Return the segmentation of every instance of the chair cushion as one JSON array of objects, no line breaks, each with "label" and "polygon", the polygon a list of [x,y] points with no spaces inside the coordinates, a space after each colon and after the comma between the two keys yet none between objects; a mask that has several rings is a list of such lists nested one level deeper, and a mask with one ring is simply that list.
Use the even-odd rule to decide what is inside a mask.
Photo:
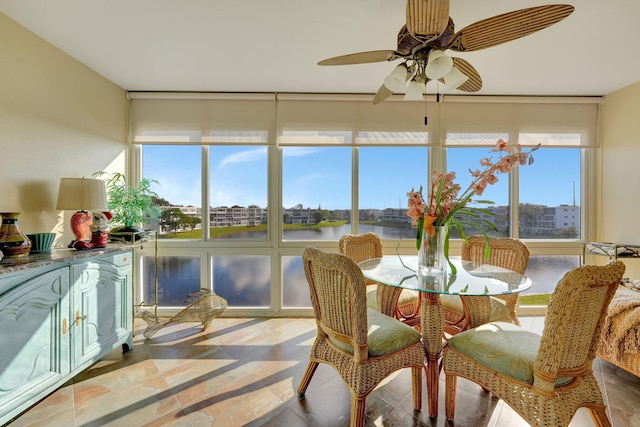
[{"label": "chair cushion", "polygon": [[[418,304],[418,295],[416,291],[409,290],[403,288],[398,299],[397,305],[401,306],[409,304]],[[371,285],[366,285],[366,293],[367,307],[378,310],[377,299],[376,295],[377,293],[377,284]]]},{"label": "chair cushion", "polygon": [[[417,330],[391,317],[385,315],[373,309],[367,308],[368,324],[368,353],[369,357],[373,357],[387,355],[420,341],[422,336]],[[353,354],[353,350],[352,345],[329,338],[333,345],[350,354]]]},{"label": "chair cushion", "polygon": [[418,295],[417,291],[413,291],[408,289],[403,289],[400,294],[399,298],[398,299],[397,305],[402,306],[410,304],[418,304]]},{"label": "chair cushion", "polygon": [[367,285],[366,288],[366,295],[367,307],[376,310],[378,310],[377,299],[377,284],[373,284],[371,285]]},{"label": "chair cushion", "polygon": [[[489,321],[493,322],[508,318],[510,315],[510,311],[504,302],[495,298],[491,298],[491,312]],[[457,295],[441,295],[441,300],[443,308],[457,313],[461,315],[463,314],[463,306],[461,298]]]},{"label": "chair cushion", "polygon": [[[481,364],[491,370],[525,383],[532,384],[534,379],[533,371],[534,363],[536,359],[540,342],[540,335],[526,330],[510,323],[502,322],[494,322],[482,325],[451,337],[448,342],[449,347]],[[559,378],[555,383],[559,386],[571,382],[572,378]]]}]

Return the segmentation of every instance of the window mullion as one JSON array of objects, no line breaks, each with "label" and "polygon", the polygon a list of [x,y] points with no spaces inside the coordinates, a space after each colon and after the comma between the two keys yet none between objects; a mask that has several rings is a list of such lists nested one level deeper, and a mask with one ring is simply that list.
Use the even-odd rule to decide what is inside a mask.
[{"label": "window mullion", "polygon": [[209,145],[202,145],[202,178],[201,185],[202,191],[201,195],[202,205],[202,214],[201,223],[203,228],[202,239],[206,241],[210,239],[210,202],[209,198],[210,190],[210,176],[209,153]]},{"label": "window mullion", "polygon": [[358,147],[352,147],[352,182],[351,189],[352,187],[351,216],[351,227],[352,233],[359,233],[359,151]]}]

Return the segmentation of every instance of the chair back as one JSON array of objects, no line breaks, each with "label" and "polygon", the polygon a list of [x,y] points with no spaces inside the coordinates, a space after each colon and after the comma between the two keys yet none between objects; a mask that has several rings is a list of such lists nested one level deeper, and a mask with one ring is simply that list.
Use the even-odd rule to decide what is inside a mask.
[{"label": "chair back", "polygon": [[524,274],[528,264],[529,254],[528,248],[522,241],[512,238],[489,238],[489,246],[490,250],[488,258],[485,257],[486,241],[483,236],[476,235],[468,238],[468,242],[463,242],[461,257],[462,260],[489,264],[501,267]]},{"label": "chair back", "polygon": [[370,233],[343,235],[339,240],[338,247],[340,253],[346,255],[357,263],[367,259],[382,257],[382,244],[380,238],[374,233],[368,232]]},{"label": "chair back", "polygon": [[579,267],[567,273],[558,283],[548,304],[548,309],[540,345],[534,367],[534,387],[542,393],[552,393],[556,379],[560,377],[576,377],[591,371],[591,363],[595,356],[604,318],[609,304],[621,280],[625,270],[625,264],[619,260],[603,266],[587,265]]},{"label": "chair back", "polygon": [[357,362],[362,363],[367,360],[368,351],[367,340],[367,317],[366,290],[362,273],[360,269],[353,260],[344,255],[324,252],[312,247],[306,247],[303,253],[303,262],[305,274],[309,285],[314,314],[317,322],[319,335],[325,334],[329,339],[346,343],[352,346],[354,357]]}]

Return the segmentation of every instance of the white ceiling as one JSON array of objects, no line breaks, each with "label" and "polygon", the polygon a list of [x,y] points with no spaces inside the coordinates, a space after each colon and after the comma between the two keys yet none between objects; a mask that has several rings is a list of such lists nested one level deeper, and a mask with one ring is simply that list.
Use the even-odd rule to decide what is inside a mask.
[{"label": "white ceiling", "polygon": [[[367,50],[395,49],[397,32],[405,21],[405,0],[54,0],[0,0],[0,11],[121,87],[132,91],[290,92],[325,93],[375,93],[384,78],[399,62],[323,67],[315,63],[325,58]],[[604,95],[640,80],[640,54],[634,44],[640,39],[640,0],[568,0],[577,10],[568,18],[544,30],[521,39],[480,51],[467,53],[448,52],[470,62],[482,76],[484,85],[479,95]],[[450,0],[450,13],[458,30],[476,21],[504,12],[553,2],[532,0]],[[429,93],[435,93],[436,83],[432,82],[426,87]]]}]

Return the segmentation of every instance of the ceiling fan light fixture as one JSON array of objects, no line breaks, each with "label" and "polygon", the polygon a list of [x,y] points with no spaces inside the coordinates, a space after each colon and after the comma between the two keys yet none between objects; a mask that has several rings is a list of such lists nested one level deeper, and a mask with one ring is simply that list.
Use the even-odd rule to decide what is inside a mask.
[{"label": "ceiling fan light fixture", "polygon": [[446,89],[449,90],[456,89],[467,81],[469,77],[460,71],[455,65],[448,74],[444,76],[444,80]]},{"label": "ceiling fan light fixture", "polygon": [[396,93],[404,92],[406,80],[406,78],[408,71],[406,64],[402,63],[393,69],[391,73],[384,79],[384,85],[390,90]]},{"label": "ceiling fan light fixture", "polygon": [[452,58],[443,53],[445,52],[435,49],[429,53],[427,63],[425,70],[426,75],[429,79],[433,80],[442,78],[450,72],[453,66],[453,58]]},{"label": "ceiling fan light fixture", "polygon": [[407,88],[405,95],[403,99],[406,100],[423,101],[423,90],[424,84],[420,83],[415,80],[411,80]]}]

